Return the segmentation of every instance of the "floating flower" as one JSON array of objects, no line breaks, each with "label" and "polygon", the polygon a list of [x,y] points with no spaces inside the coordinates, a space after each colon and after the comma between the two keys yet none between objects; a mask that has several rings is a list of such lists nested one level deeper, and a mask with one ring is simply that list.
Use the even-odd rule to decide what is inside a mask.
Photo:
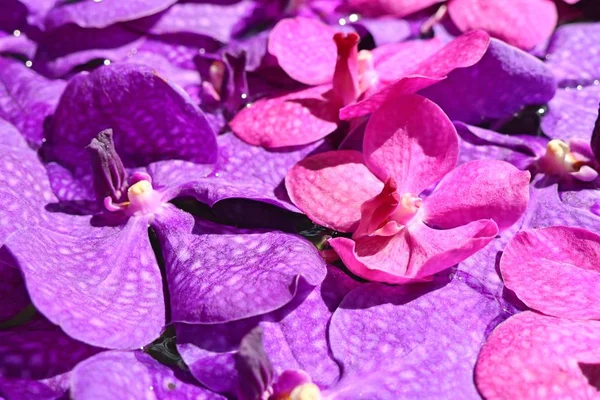
[{"label": "floating flower", "polygon": [[[385,104],[373,114],[366,128],[362,153],[355,151],[328,152],[309,157],[296,165],[286,178],[286,186],[293,202],[315,222],[339,231],[352,233],[352,239],[341,237],[328,241],[351,271],[365,279],[394,283],[422,280],[463,260],[490,242],[500,230],[504,230],[517,221],[527,206],[529,173],[520,172],[508,163],[497,161],[475,161],[455,168],[458,155],[458,138],[454,127],[440,108],[429,100],[417,95],[407,95]],[[424,191],[440,181],[430,196]]]}]

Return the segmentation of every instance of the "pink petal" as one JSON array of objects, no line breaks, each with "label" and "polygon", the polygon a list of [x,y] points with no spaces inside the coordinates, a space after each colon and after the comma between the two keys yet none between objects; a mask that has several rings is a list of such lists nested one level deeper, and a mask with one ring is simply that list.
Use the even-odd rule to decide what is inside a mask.
[{"label": "pink petal", "polygon": [[417,64],[411,69],[406,71],[405,76],[376,93],[354,104],[345,107],[340,110],[340,119],[347,120],[371,113],[389,98],[394,98],[407,93],[413,93],[432,85],[446,78],[449,73],[458,68],[465,68],[476,64],[484,55],[489,45],[490,40],[489,35],[482,31],[473,31],[464,34],[449,43],[431,56]]},{"label": "pink petal", "polygon": [[448,230],[438,230],[430,228],[423,223],[418,222],[394,236],[389,237],[375,236],[359,238],[355,241],[347,238],[336,238],[329,241],[344,263],[352,272],[361,277],[369,280],[390,283],[404,283],[412,281],[423,281],[432,275],[459,263],[487,245],[498,233],[497,225],[491,220],[474,221],[467,225]]},{"label": "pink petal", "polygon": [[389,15],[399,17],[403,17],[429,7],[434,4],[442,2],[442,0],[368,0],[348,0],[346,2],[351,9],[356,11],[365,16],[375,17]]},{"label": "pink petal", "polygon": [[585,372],[589,374],[588,365],[600,363],[600,321],[576,321],[545,316],[527,311],[514,316],[503,323],[492,333],[480,352],[475,371],[475,382],[482,396],[487,399],[590,399],[598,397],[598,390],[590,376],[586,376]]},{"label": "pink petal", "polygon": [[490,35],[522,49],[529,50],[550,37],[557,23],[558,16],[555,4],[550,0],[451,0],[448,5],[448,11],[453,21],[461,31],[465,32],[477,29],[482,29],[490,33]]},{"label": "pink petal", "polygon": [[384,83],[390,83],[407,75],[414,70],[414,66],[429,57],[444,46],[443,42],[436,38],[426,40],[410,40],[403,42],[384,45],[376,48],[372,52],[376,69],[379,79]]},{"label": "pink petal", "polygon": [[338,118],[337,119],[338,107],[323,96],[330,86],[319,86],[267,99],[262,99],[241,110],[230,123],[230,127],[236,135],[249,144],[258,145],[269,148],[292,146],[311,143],[326,136],[337,128]]},{"label": "pink petal", "polygon": [[458,156],[458,137],[455,127],[442,110],[433,102],[419,95],[405,95],[392,102],[386,102],[372,115],[367,126],[363,143],[363,149],[366,165],[380,180],[384,181],[391,177],[397,181],[399,194],[410,193],[416,195],[440,179],[455,167]]},{"label": "pink petal", "polygon": [[362,154],[352,150],[340,150],[327,152],[306,158],[294,166],[286,177],[285,184],[292,202],[312,220],[321,225],[345,232],[351,232],[356,229],[361,216],[361,204],[377,195],[383,189],[383,184],[365,167]]},{"label": "pink petal", "polygon": [[526,171],[521,171],[507,162],[495,160],[476,160],[461,165],[444,177],[435,190],[423,203],[424,219],[429,225],[444,229],[457,227],[475,220],[486,219],[493,219],[501,230],[508,228],[518,220],[526,209],[529,198],[529,189],[530,173]]},{"label": "pink petal", "polygon": [[276,57],[282,69],[292,78],[308,85],[318,85],[331,82],[337,57],[337,52],[333,37],[336,30],[315,19],[296,17],[282,20],[274,27],[269,36],[268,51]]},{"label": "pink petal", "polygon": [[600,319],[600,236],[585,229],[559,226],[535,230],[523,231],[517,234],[507,246],[500,262],[500,269],[506,286],[515,292],[524,303],[531,308],[549,315],[566,318],[585,319]]}]

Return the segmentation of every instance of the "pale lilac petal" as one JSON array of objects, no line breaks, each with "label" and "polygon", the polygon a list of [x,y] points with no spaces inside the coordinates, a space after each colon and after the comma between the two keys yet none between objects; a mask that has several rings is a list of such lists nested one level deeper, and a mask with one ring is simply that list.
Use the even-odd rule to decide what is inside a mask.
[{"label": "pale lilac petal", "polygon": [[363,285],[348,294],[334,314],[330,328],[330,339],[333,355],[340,361],[344,374],[336,386],[328,391],[336,399],[355,399],[357,392],[367,399],[458,398],[478,398],[473,381],[473,368],[480,348],[485,338],[485,331],[503,311],[497,301],[471,288],[463,282],[455,280],[447,284],[432,284],[397,287],[378,284]]},{"label": "pale lilac petal", "polygon": [[[577,23],[573,24],[566,24],[557,28],[553,35],[548,48],[546,58],[546,63],[552,70],[560,85],[567,85],[588,84],[595,80],[600,79],[598,55],[600,52],[600,23]],[[576,64],[572,60],[577,60]]]},{"label": "pale lilac petal", "polygon": [[37,45],[36,43],[27,37],[25,33],[20,33],[17,37],[12,33],[6,33],[0,30],[0,53],[3,53],[23,56],[30,61],[34,56],[36,51]]},{"label": "pale lilac petal", "polygon": [[37,147],[41,145],[44,132],[45,119],[53,113],[65,86],[64,81],[50,81],[39,75],[19,61],[1,58],[0,63],[0,117],[12,123],[23,135],[30,144]]},{"label": "pale lilac petal", "polygon": [[132,20],[140,18],[157,13],[167,8],[176,2],[176,0],[133,0],[125,2],[117,0],[105,0],[101,1],[80,1],[67,4],[57,4],[47,15],[45,21],[46,29],[51,30],[69,24],[74,24],[84,28],[103,28],[116,23]]},{"label": "pale lilac petal", "polygon": [[501,230],[508,228],[516,222],[526,210],[529,198],[529,190],[530,172],[519,170],[507,162],[495,160],[475,160],[461,165],[443,178],[431,196],[425,199],[422,207],[424,211],[424,220],[430,225],[441,228],[451,228],[463,225],[471,221],[483,219],[493,219]]},{"label": "pale lilac petal", "polygon": [[549,228],[519,232],[507,246],[501,259],[500,268],[505,284],[529,307],[548,315],[565,318],[584,319],[600,319],[599,293],[600,289],[600,268],[598,262],[600,255],[600,236],[585,229],[556,226]]},{"label": "pale lilac petal", "polygon": [[473,124],[479,124],[484,119],[496,119],[512,117],[514,113],[520,111],[524,106],[545,104],[553,97],[556,91],[556,81],[549,67],[533,56],[527,53],[496,39],[492,39],[484,56],[477,62],[466,68],[457,69],[448,74],[448,78],[437,84],[424,89],[421,93],[441,106],[451,119]]},{"label": "pale lilac petal", "polygon": [[600,321],[576,321],[545,316],[531,312],[525,312],[512,317],[503,323],[492,333],[483,347],[477,361],[475,373],[475,380],[480,393],[486,398],[512,398],[516,399],[539,398],[595,398],[599,391],[593,380],[593,376],[586,376],[586,365],[597,365],[600,361],[598,350],[600,343]]},{"label": "pale lilac petal", "polygon": [[344,232],[352,232],[358,225],[361,215],[361,206],[363,202],[372,198],[382,190],[384,184],[374,176],[364,164],[363,157],[359,152],[350,150],[343,150],[323,153],[309,157],[301,161],[292,168],[286,178],[286,188],[293,203],[316,223]]},{"label": "pale lilac petal", "polygon": [[443,0],[405,0],[401,1],[393,0],[350,0],[346,2],[350,8],[367,16],[377,16],[390,15],[398,17],[406,16],[427,8],[442,1]]},{"label": "pale lilac petal", "polygon": [[550,37],[557,23],[558,16],[556,7],[551,0],[499,0],[492,2],[484,0],[451,0],[448,5],[448,11],[454,23],[464,32],[482,28],[493,36],[522,49],[529,50]]},{"label": "pale lilac petal", "polygon": [[155,73],[151,68],[138,65],[124,64],[101,68],[89,74],[83,73],[73,78],[69,83],[54,115],[52,129],[44,145],[44,155],[48,161],[57,161],[80,176],[90,173],[89,153],[85,148],[100,131],[109,128],[113,129],[116,148],[126,167],[137,167],[146,165],[151,162],[169,159],[179,159],[202,164],[215,163],[217,156],[216,138],[204,115],[182,90]]},{"label": "pale lilac petal", "polygon": [[0,118],[0,146],[4,146],[20,148],[25,149],[28,147],[25,139],[15,126],[6,120]]},{"label": "pale lilac petal", "polygon": [[[165,322],[165,306],[163,296],[161,275],[147,235],[147,220],[143,218],[132,218],[122,230],[118,231],[112,228],[90,228],[90,234],[76,237],[57,233],[43,228],[28,228],[13,235],[6,241],[6,246],[14,257],[23,274],[33,305],[53,322],[61,326],[64,331],[74,338],[93,345],[118,349],[134,349],[146,344],[159,336]],[[104,237],[98,237],[98,232],[104,232]]]},{"label": "pale lilac petal", "polygon": [[222,399],[225,398],[199,386],[187,372],[175,370],[158,362],[149,355],[140,351],[130,352],[108,351],[94,356],[79,364],[73,371],[71,382],[71,397],[86,400],[109,400],[118,398],[137,399],[195,399],[199,400]]},{"label": "pale lilac petal", "polygon": [[595,123],[598,116],[598,106],[600,103],[600,81],[598,85],[584,86],[578,86],[574,88],[559,89],[548,105],[548,112],[542,117],[541,126],[544,133],[551,138],[566,141],[572,138],[578,138],[588,140],[591,138]]},{"label": "pale lilac petal", "polygon": [[296,18],[284,19],[273,28],[269,37],[268,49],[269,53],[275,56],[282,69],[292,78],[302,83],[310,85],[318,85],[328,83],[332,80],[337,57],[337,49],[333,39],[336,30],[315,19],[300,17]]},{"label": "pale lilac petal", "polygon": [[414,65],[419,63],[431,56],[437,51],[439,51],[445,44],[438,39],[435,38],[426,40],[412,40],[396,43],[386,45],[375,48],[372,52],[374,58],[375,68],[379,79],[384,83],[390,83],[407,75],[413,71]]},{"label": "pale lilac petal", "polygon": [[325,86],[319,86],[270,98],[262,99],[250,104],[239,112],[230,123],[230,127],[236,135],[249,144],[271,148],[300,145],[311,143],[326,136],[337,128],[338,120],[338,106],[324,95],[329,91],[330,85]]},{"label": "pale lilac petal", "polygon": [[166,267],[167,280],[170,294],[172,320],[176,322],[197,323],[223,323],[267,313],[279,308],[292,301],[302,286],[315,286],[323,280],[326,272],[324,262],[312,244],[301,237],[276,231],[244,230],[198,221],[194,230],[190,230],[190,216],[170,207],[154,221],[154,225],[160,240]]},{"label": "pale lilac petal", "polygon": [[367,125],[363,145],[363,151],[366,165],[382,182],[392,177],[397,181],[399,194],[410,193],[416,195],[436,182],[453,169],[456,164],[458,156],[458,137],[453,124],[436,104],[419,95],[407,95],[390,102],[384,103],[371,117]]}]

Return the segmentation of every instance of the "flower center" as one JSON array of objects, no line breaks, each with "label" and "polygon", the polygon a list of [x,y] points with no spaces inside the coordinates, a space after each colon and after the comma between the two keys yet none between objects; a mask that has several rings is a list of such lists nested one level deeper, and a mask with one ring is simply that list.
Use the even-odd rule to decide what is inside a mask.
[{"label": "flower center", "polygon": [[573,149],[572,143],[566,143],[558,139],[553,139],[547,144],[546,153],[538,159],[537,165],[544,173],[559,176],[571,176],[582,181],[592,181],[596,179],[598,175],[597,171],[592,167],[593,163],[592,157],[583,153],[591,153],[591,149],[586,149],[582,148],[578,151]]},{"label": "flower center", "polygon": [[361,207],[361,219],[358,227],[353,235],[354,239],[365,236],[391,236],[396,234],[402,230],[413,218],[418,212],[423,201],[418,197],[410,193],[405,193],[401,196],[397,191],[397,182],[391,177],[385,184],[383,190],[373,198],[363,203]]},{"label": "flower center", "polygon": [[301,370],[285,370],[279,377],[277,381],[273,386],[273,392],[269,399],[274,400],[321,400],[321,393],[319,387],[313,383],[309,375],[305,372]]}]

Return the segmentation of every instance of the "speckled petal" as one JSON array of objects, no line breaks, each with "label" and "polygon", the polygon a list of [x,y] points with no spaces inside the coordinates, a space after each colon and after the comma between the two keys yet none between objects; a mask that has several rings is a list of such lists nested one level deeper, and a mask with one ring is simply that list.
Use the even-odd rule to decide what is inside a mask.
[{"label": "speckled petal", "polygon": [[587,140],[591,138],[595,123],[598,116],[598,105],[600,102],[600,81],[598,85],[584,86],[578,86],[574,88],[563,89],[559,89],[548,105],[548,111],[542,118],[541,126],[544,133],[551,138],[566,141],[572,138],[577,138]]},{"label": "speckled petal", "polygon": [[546,398],[596,398],[599,391],[594,383],[594,375],[587,367],[597,366],[600,361],[598,350],[600,343],[600,321],[576,321],[545,316],[531,312],[523,312],[502,323],[490,336],[482,349],[478,359],[475,374],[475,380],[480,393],[486,398],[508,398],[523,399]]},{"label": "speckled petal", "polygon": [[281,68],[292,78],[302,83],[310,85],[318,85],[328,83],[332,81],[337,55],[337,50],[333,38],[336,30],[324,24],[318,20],[300,17],[281,20],[273,29],[269,37],[268,52],[276,57]]},{"label": "speckled petal", "polygon": [[501,230],[508,228],[518,220],[526,210],[529,199],[529,190],[530,172],[519,170],[507,162],[495,160],[475,160],[461,165],[443,178],[434,191],[423,203],[424,219],[428,224],[441,228],[453,228],[475,220],[484,219],[493,219]]},{"label": "speckled petal", "polygon": [[379,179],[385,182],[389,178],[394,178],[397,182],[399,194],[410,193],[416,196],[443,177],[455,167],[458,156],[458,137],[453,124],[436,104],[419,95],[407,95],[385,103],[371,116],[366,128],[363,144],[363,151],[366,165]]},{"label": "speckled petal", "polygon": [[[546,63],[552,70],[560,85],[567,85],[588,84],[595,80],[600,79],[600,64],[598,60],[598,53],[600,53],[600,23],[577,23],[573,24],[566,24],[557,28],[553,35],[548,48],[546,58]],[[572,60],[577,60],[576,64]]]},{"label": "speckled petal", "polygon": [[195,384],[192,377],[184,371],[173,369],[154,360],[151,356],[140,351],[130,352],[108,351],[94,356],[79,364],[73,371],[71,382],[71,394],[73,398],[85,400],[140,399],[155,400],[168,399],[172,400],[185,399],[208,400],[225,398]]},{"label": "speckled petal", "polygon": [[299,237],[275,231],[244,230],[198,221],[192,233],[190,225],[191,216],[170,207],[156,219],[154,225],[159,237],[166,267],[171,303],[172,321],[177,322],[200,323],[222,323],[267,313],[283,306],[293,300],[301,286],[315,286],[323,280],[326,272],[324,263],[318,252],[311,243]]},{"label": "speckled petal", "polygon": [[339,107],[326,96],[331,86],[327,85],[305,89],[271,98],[262,99],[242,109],[230,123],[230,127],[236,135],[249,144],[271,148],[300,145],[311,143],[326,136],[337,128]]},{"label": "speckled petal", "polygon": [[176,0],[132,0],[125,2],[117,0],[104,0],[102,1],[79,1],[62,4],[57,4],[47,15],[45,21],[46,29],[51,30],[69,24],[74,24],[84,28],[103,28],[121,22],[133,20],[157,13],[167,8],[176,2]]},{"label": "speckled petal", "polygon": [[30,400],[39,399],[46,400],[62,398],[68,393],[70,371],[81,361],[97,353],[99,349],[77,341],[68,336],[58,327],[52,324],[42,316],[37,317],[23,325],[7,329],[0,330],[0,394],[9,399],[17,399]]},{"label": "speckled petal", "polygon": [[2,58],[0,62],[0,117],[10,122],[18,128],[30,144],[36,147],[41,146],[44,129],[45,119],[52,114],[64,89],[65,85],[63,81],[50,81],[39,75],[18,61]]},{"label": "speckled petal", "polygon": [[500,269],[505,284],[529,307],[545,314],[562,318],[581,319],[600,319],[599,297],[600,287],[600,269],[598,261],[600,257],[600,236],[590,231],[579,228],[557,226],[543,229],[523,231],[519,232],[506,247],[500,263]]},{"label": "speckled petal", "polygon": [[352,150],[340,150],[318,154],[307,158],[301,161],[292,168],[286,178],[286,186],[288,193],[294,204],[316,223],[344,232],[351,232],[357,228],[361,215],[361,205],[378,194],[383,188],[383,183],[366,168],[362,154]]},{"label": "speckled petal", "polygon": [[25,139],[15,126],[6,120],[0,118],[0,146],[4,146],[25,149],[28,147]]},{"label": "speckled petal", "polygon": [[85,148],[101,130],[113,128],[115,146],[126,167],[140,167],[152,162],[169,159],[179,159],[202,164],[215,163],[217,156],[216,138],[204,115],[183,91],[155,73],[151,68],[135,65],[124,64],[101,68],[89,74],[82,73],[70,81],[54,115],[53,127],[44,146],[46,160],[57,161],[80,176],[90,172],[89,155]]},{"label": "speckled petal", "polygon": [[420,92],[441,106],[451,119],[474,124],[478,124],[485,118],[505,118],[510,117],[526,105],[545,104],[554,96],[556,89],[556,81],[549,67],[531,55],[496,39],[492,39],[486,53],[480,61],[467,68],[456,69],[448,75],[447,79]]},{"label": "speckled petal", "polygon": [[519,48],[529,50],[550,37],[557,23],[558,16],[556,7],[551,0],[497,0],[491,3],[484,0],[451,0],[448,5],[448,11],[454,23],[464,32],[476,29],[486,30],[491,35]]},{"label": "speckled petal", "polygon": [[473,369],[479,349],[485,338],[484,333],[486,329],[500,313],[501,309],[496,301],[472,289],[464,283],[456,280],[444,285],[434,284],[394,287],[377,284],[363,285],[348,294],[334,314],[330,326],[330,341],[334,357],[341,362],[344,375],[338,384],[329,391],[336,399],[352,399],[361,398],[376,399],[449,398],[478,398],[473,382]]},{"label": "speckled petal", "polygon": [[6,246],[14,257],[23,274],[33,304],[53,322],[61,326],[65,332],[74,338],[93,345],[118,349],[134,349],[146,344],[159,336],[165,322],[165,308],[163,296],[161,275],[147,235],[147,222],[145,218],[138,217],[129,220],[127,225],[119,231],[109,228],[94,228],[95,232],[104,230],[105,236],[81,236],[77,237],[61,234],[42,228],[28,228],[13,235],[6,241]]}]

